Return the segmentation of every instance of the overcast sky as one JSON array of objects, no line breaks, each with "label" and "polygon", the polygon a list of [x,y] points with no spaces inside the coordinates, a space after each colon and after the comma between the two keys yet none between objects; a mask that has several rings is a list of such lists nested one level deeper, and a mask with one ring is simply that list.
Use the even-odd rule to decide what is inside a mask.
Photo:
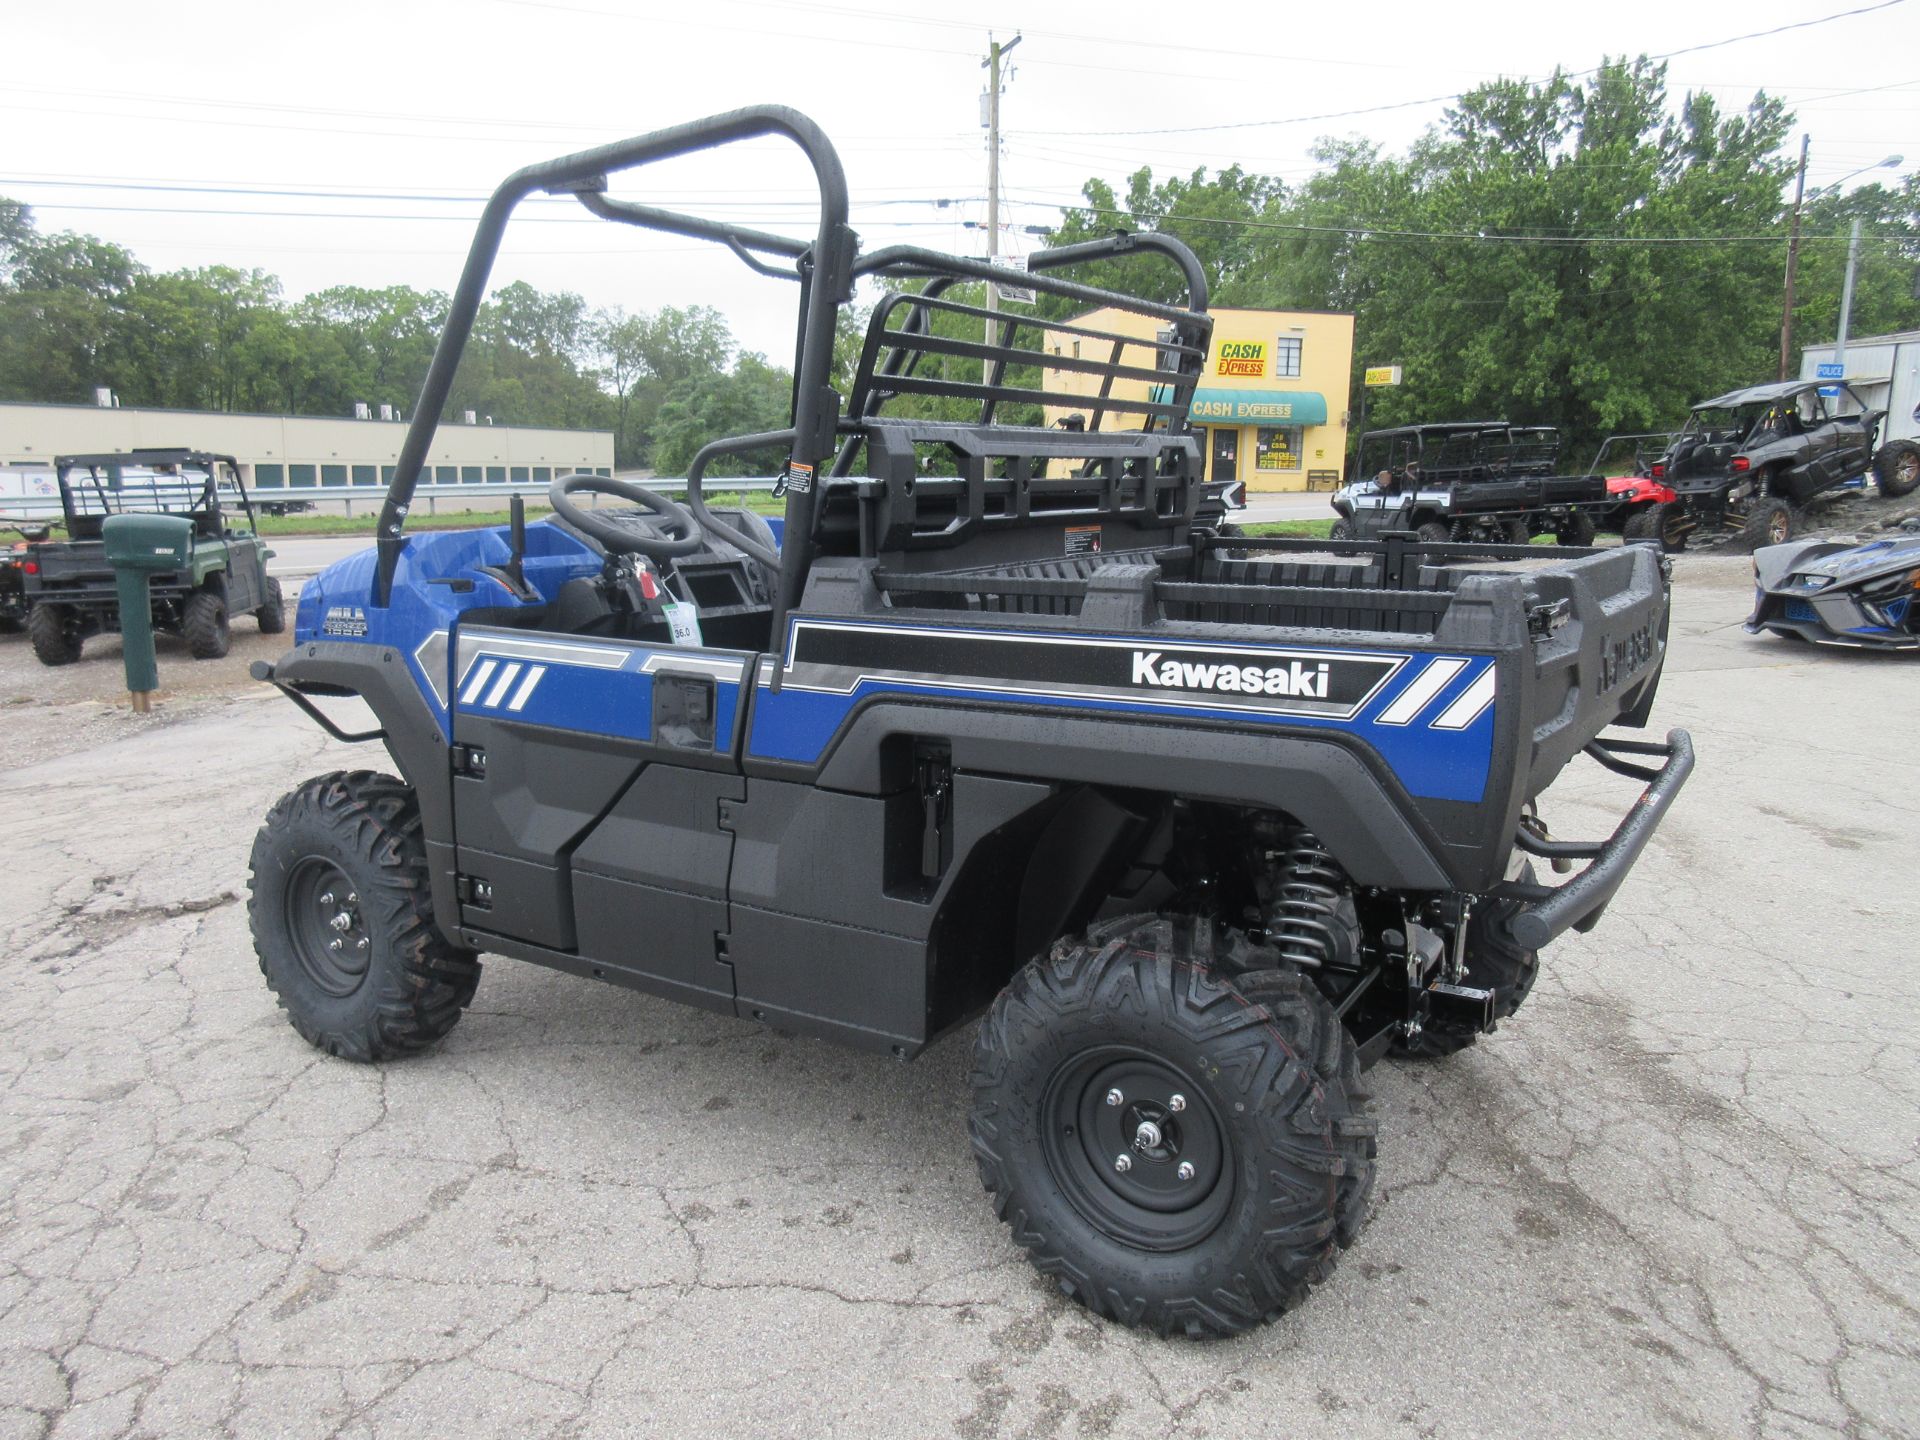
[{"label": "overcast sky", "polygon": [[[7,0],[9,141],[0,152],[0,192],[31,204],[43,230],[78,229],[119,241],[156,269],[217,263],[271,270],[293,296],[340,283],[452,288],[482,196],[515,166],[749,103],[784,102],[810,113],[836,142],[850,176],[854,223],[868,247],[904,241],[981,254],[985,188],[981,61],[989,38],[1021,35],[1004,101],[1003,189],[1014,226],[1051,224],[1092,174],[1118,181],[1143,162],[1160,175],[1234,163],[1295,182],[1310,174],[1316,136],[1358,133],[1398,151],[1440,116],[1441,98],[1492,78],[1585,69],[1612,55],[1700,50],[1670,60],[1672,90],[1708,89],[1728,108],[1743,108],[1757,88],[1785,99],[1813,140],[1809,184],[1828,184],[1897,152],[1907,160],[1849,183],[1909,174],[1920,161],[1920,0],[1732,44],[1714,43],[1876,4],[1876,0],[1622,0],[1597,6],[1546,3],[1138,4],[986,3],[961,19],[961,7],[866,0],[714,0],[663,5],[632,0],[348,0],[299,7],[259,0],[100,0],[60,5]],[[722,250],[594,222],[568,200],[523,205],[494,274],[633,310],[706,302],[724,310],[744,344],[790,363],[792,287],[754,278]],[[630,176],[615,193],[799,234],[809,230],[813,190],[798,151],[768,141]],[[1339,118],[1309,118],[1411,101],[1425,102]]]}]

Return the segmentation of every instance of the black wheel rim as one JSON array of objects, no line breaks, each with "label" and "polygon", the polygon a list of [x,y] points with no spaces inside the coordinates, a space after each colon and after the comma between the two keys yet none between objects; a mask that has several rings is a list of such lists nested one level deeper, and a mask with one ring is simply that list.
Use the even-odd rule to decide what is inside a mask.
[{"label": "black wheel rim", "polygon": [[1180,1068],[1144,1050],[1115,1045],[1087,1051],[1062,1064],[1050,1079],[1042,1103],[1043,1148],[1051,1175],[1083,1218],[1114,1240],[1142,1250],[1164,1253],[1190,1248],[1211,1233],[1225,1216],[1233,1194],[1232,1139],[1202,1088]]},{"label": "black wheel rim", "polygon": [[293,868],[283,899],[286,926],[298,960],[309,978],[328,995],[343,998],[354,993],[365,980],[371,955],[371,937],[365,924],[357,892],[340,867],[321,857],[307,857]]}]

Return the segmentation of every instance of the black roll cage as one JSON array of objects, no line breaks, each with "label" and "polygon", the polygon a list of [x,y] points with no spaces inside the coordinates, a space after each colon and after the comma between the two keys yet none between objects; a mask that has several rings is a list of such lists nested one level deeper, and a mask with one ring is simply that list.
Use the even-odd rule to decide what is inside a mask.
[{"label": "black roll cage", "polygon": [[[257,533],[258,525],[237,457],[182,448],[147,448],[128,451],[57,456],[54,461],[56,481],[62,499],[63,516],[70,539],[73,535],[76,510],[69,474],[75,470],[87,470],[89,486],[105,515],[125,510],[118,474],[123,469],[168,467],[201,471],[206,477],[200,491],[204,505],[193,505],[187,513],[207,515],[216,528],[222,528],[223,507],[220,495],[221,470],[224,466],[236,489],[250,529]],[[115,484],[111,491],[100,482],[103,470]]]},{"label": "black roll cage", "polygon": [[[1038,252],[1019,270],[912,246],[887,247],[861,258],[858,237],[847,223],[849,202],[844,171],[833,145],[814,121],[787,106],[752,106],[522,168],[498,185],[482,213],[388,489],[378,526],[374,603],[386,606],[404,542],[402,528],[509,220],[520,201],[537,192],[572,196],[595,216],[636,227],[721,243],[757,273],[800,283],[790,425],[779,430],[715,441],[702,449],[689,466],[687,501],[703,524],[779,570],[773,634],[782,634],[785,614],[798,600],[813,558],[818,484],[839,452],[835,473],[845,473],[861,422],[878,405],[878,394],[856,393],[859,412],[843,419],[831,375],[838,310],[853,299],[855,282],[866,275],[928,281],[922,289],[882,303],[911,305],[908,325],[919,335],[929,335],[934,308],[963,308],[939,297],[956,282],[976,280],[1021,286],[1097,306],[1118,303],[1175,325],[1177,367],[1160,377],[1172,390],[1145,405],[1105,403],[1101,408],[1146,410],[1146,425],[1182,429],[1210,329],[1205,275],[1192,251],[1171,236],[1129,233]],[[766,135],[786,137],[802,151],[814,170],[820,204],[814,235],[805,240],[613,198],[606,193],[611,174]],[[702,492],[703,471],[719,455],[778,444],[787,445],[785,538],[778,556],[709,515]],[[1188,291],[1186,307],[1149,302],[1041,273],[1059,267],[1138,251],[1162,253],[1180,268]],[[1042,356],[1013,348],[1012,332],[1026,318],[1001,312],[1010,333],[1001,344],[966,347],[985,366],[986,382],[976,387],[985,425],[1002,399],[1032,400],[1036,392],[1009,392],[1001,383],[1008,365],[1040,365]],[[890,378],[909,385],[913,361],[894,351]]]}]

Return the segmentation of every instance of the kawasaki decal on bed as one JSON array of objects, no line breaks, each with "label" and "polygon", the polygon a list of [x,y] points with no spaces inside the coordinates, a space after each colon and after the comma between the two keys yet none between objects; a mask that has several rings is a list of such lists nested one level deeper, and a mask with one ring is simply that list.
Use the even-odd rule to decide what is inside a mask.
[{"label": "kawasaki decal on bed", "polygon": [[1403,654],[1224,645],[1160,644],[1133,639],[841,623],[796,619],[788,659],[780,687],[849,695],[864,682],[881,678],[909,680],[922,685],[1059,697],[1148,698],[1158,704],[1344,719],[1354,717],[1409,659]]}]

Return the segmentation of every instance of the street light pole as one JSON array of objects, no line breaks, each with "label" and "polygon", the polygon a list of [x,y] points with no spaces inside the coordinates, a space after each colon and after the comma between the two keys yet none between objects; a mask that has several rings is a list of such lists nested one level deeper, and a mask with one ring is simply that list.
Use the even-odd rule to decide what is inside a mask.
[{"label": "street light pole", "polygon": [[1784,304],[1779,353],[1777,379],[1783,382],[1788,378],[1791,353],[1794,302],[1801,219],[1810,137],[1804,132],[1798,167],[1790,236],[1786,262]]},{"label": "street light pole", "polygon": [[1861,221],[1857,216],[1852,222],[1837,336],[1834,354],[1834,364],[1840,367],[1843,376],[1857,264],[1858,251],[1862,226]]}]

